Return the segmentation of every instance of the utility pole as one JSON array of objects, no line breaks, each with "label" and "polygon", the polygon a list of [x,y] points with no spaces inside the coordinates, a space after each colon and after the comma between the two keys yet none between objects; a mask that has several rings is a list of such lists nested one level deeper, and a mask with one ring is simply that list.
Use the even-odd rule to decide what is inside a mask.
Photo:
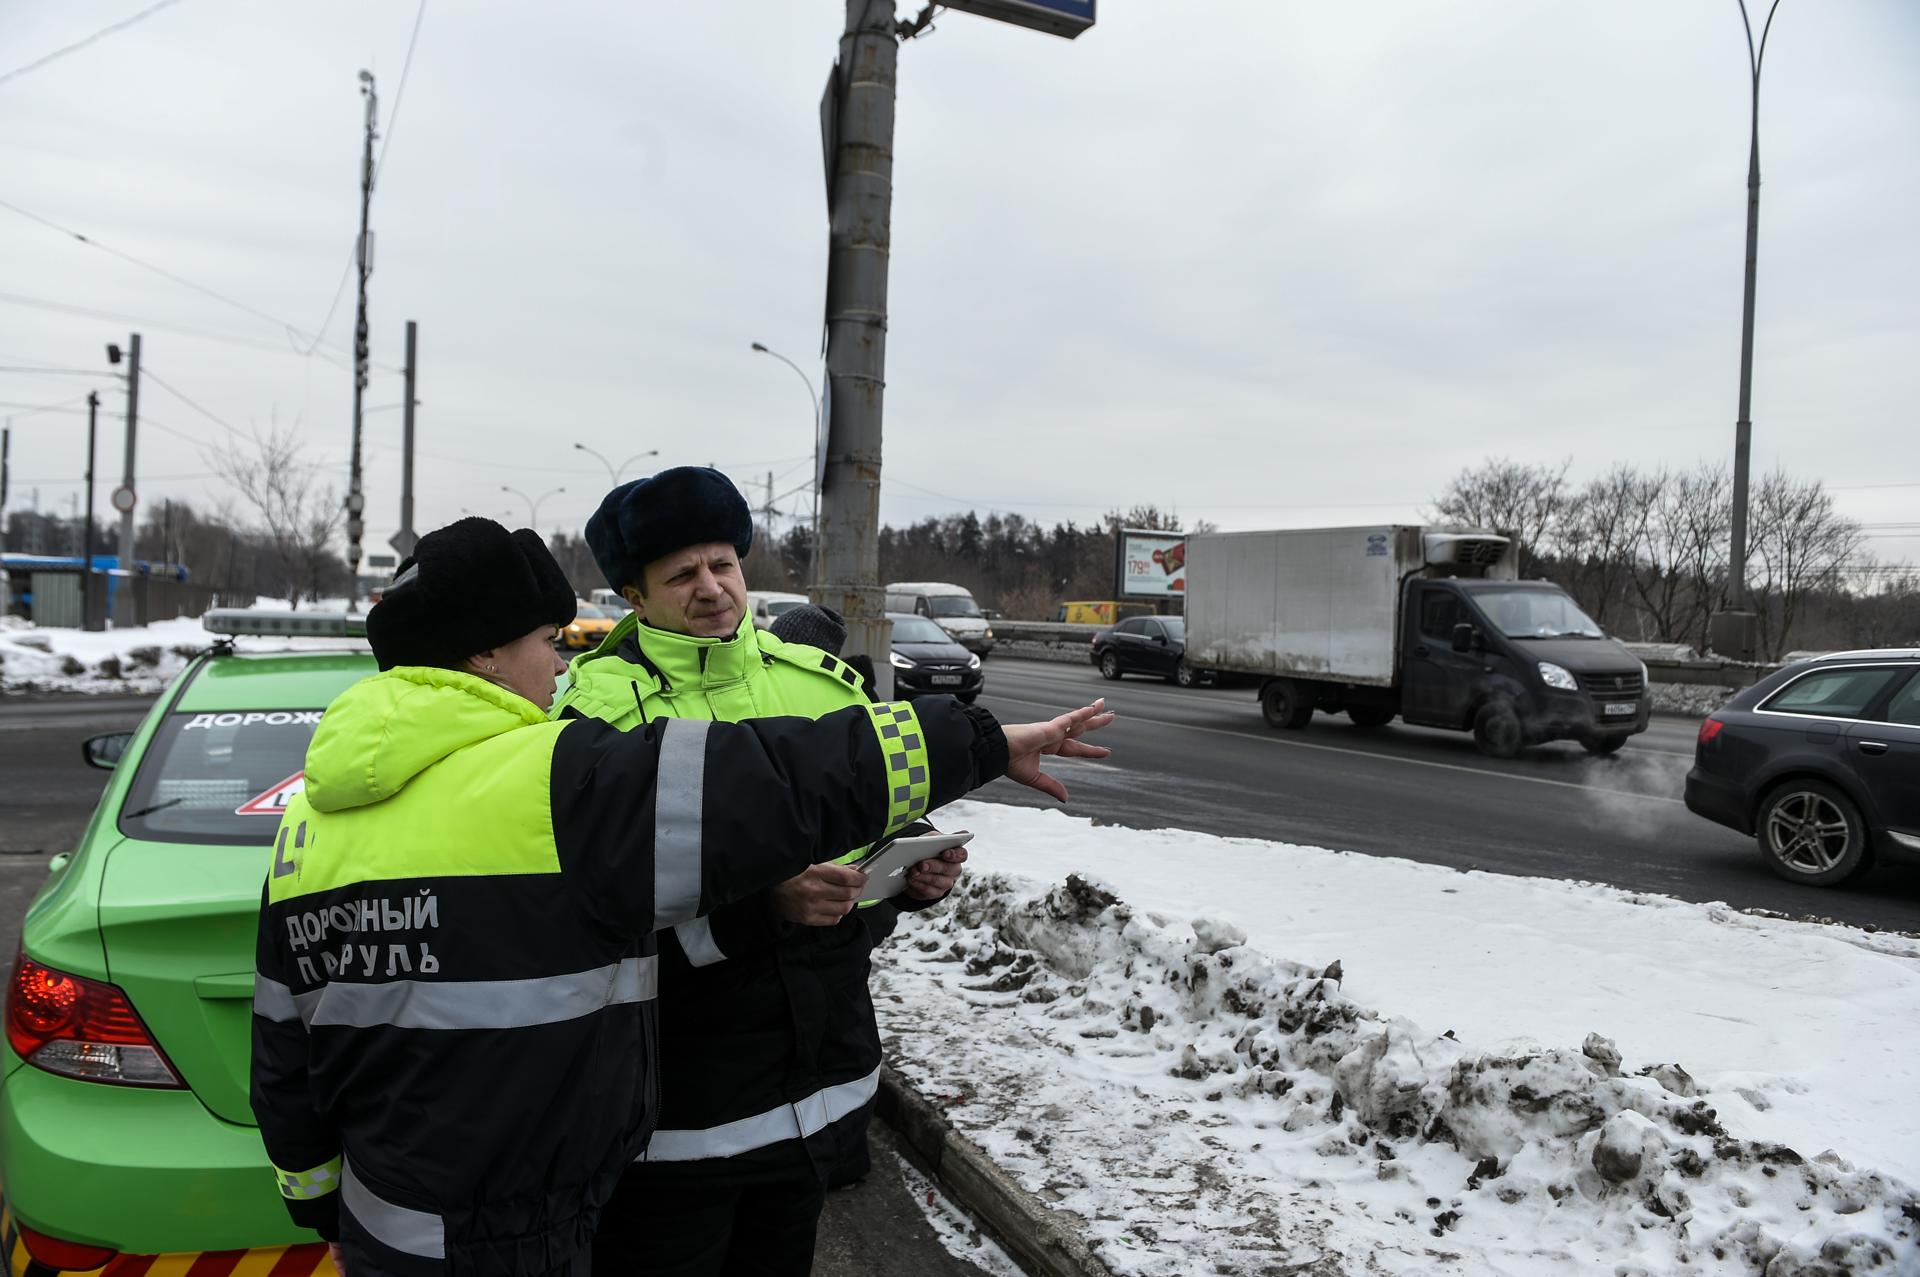
[{"label": "utility pole", "polygon": [[879,507],[893,147],[898,46],[892,0],[847,0],[837,79],[831,189],[831,230],[826,313],[826,364],[830,412],[813,601],[838,611],[846,620],[849,635],[843,655],[866,655],[873,663],[878,697],[891,699],[890,629],[878,575]]},{"label": "utility pole", "polygon": [[1746,585],[1751,434],[1751,385],[1754,337],[1760,171],[1758,137],[1758,109],[1761,71],[1766,41],[1779,0],[1773,0],[1757,48],[1754,42],[1744,0],[1739,0],[1749,49],[1750,83],[1750,138],[1741,353],[1730,535],[1728,610],[1712,618],[1710,625],[1711,647],[1720,654],[1738,660],[1754,660],[1757,641],[1757,626]]},{"label": "utility pole", "polygon": [[399,531],[389,544],[403,559],[412,555],[418,538],[414,528],[414,473],[417,322],[408,319],[405,331],[405,355],[403,425],[403,472]]},{"label": "utility pole", "polygon": [[373,241],[368,227],[374,176],[374,143],[376,139],[377,96],[373,74],[363,69],[359,73],[361,92],[366,101],[361,190],[360,226],[356,249],[358,292],[356,319],[352,435],[348,494],[346,500],[348,542],[349,602],[358,601],[358,579],[364,523],[362,518],[365,506],[362,479],[362,426],[364,393],[368,383],[369,341],[367,286],[373,266]]},{"label": "utility pole", "polygon": [[85,477],[86,489],[86,507],[83,546],[83,630],[97,632],[104,630],[104,617],[99,615],[96,609],[94,582],[94,556],[95,478],[98,393],[90,391],[88,397],[88,439]]},{"label": "utility pole", "polygon": [[[115,508],[121,511],[119,546],[120,569],[126,573],[132,573],[135,555],[135,525],[134,521],[137,426],[141,351],[141,334],[135,332],[130,336],[127,358],[128,362],[124,462],[122,486],[115,494]],[[117,346],[109,346],[109,363],[119,363],[119,352]]]}]

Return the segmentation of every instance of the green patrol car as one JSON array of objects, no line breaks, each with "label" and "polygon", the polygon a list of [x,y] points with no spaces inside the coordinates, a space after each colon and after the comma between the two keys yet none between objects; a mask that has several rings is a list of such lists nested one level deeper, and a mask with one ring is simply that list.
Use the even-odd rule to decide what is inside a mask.
[{"label": "green patrol car", "polygon": [[87,760],[114,773],[75,851],[59,857],[26,915],[5,998],[5,1042],[0,1047],[0,1206],[6,1277],[42,1277],[53,1270],[122,1277],[333,1277],[325,1246],[289,1222],[249,1104],[249,1055],[257,913],[279,813],[301,786],[305,752],[323,709],[350,684],[376,671],[360,619],[337,614],[218,611],[204,622],[219,639],[180,674],[134,732],[89,740]]}]

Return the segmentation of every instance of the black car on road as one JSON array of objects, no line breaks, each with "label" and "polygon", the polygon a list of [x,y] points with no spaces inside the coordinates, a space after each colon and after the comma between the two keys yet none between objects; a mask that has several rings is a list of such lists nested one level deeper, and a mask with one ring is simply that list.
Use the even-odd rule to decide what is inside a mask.
[{"label": "black car on road", "polygon": [[968,704],[976,700],[983,686],[982,659],[962,646],[933,620],[916,614],[887,613],[893,626],[890,662],[893,668],[896,696],[905,699],[927,694],[952,694]]},{"label": "black car on road", "polygon": [[1694,765],[1686,781],[1685,802],[1692,812],[1755,837],[1764,860],[1781,877],[1808,885],[1831,886],[1856,876],[1878,860],[1920,859],[1920,648],[1840,653],[1789,666],[1737,695],[1701,724]]},{"label": "black car on road", "polygon": [[1128,673],[1150,674],[1184,686],[1195,686],[1207,677],[1207,672],[1189,667],[1185,659],[1185,629],[1184,616],[1138,616],[1125,619],[1095,635],[1090,646],[1090,659],[1105,679],[1116,680]]}]

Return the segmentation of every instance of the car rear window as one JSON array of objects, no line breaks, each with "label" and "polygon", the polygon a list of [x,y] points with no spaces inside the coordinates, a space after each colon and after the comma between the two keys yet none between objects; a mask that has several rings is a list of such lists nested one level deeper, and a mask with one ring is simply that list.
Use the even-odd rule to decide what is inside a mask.
[{"label": "car rear window", "polygon": [[1825,670],[1809,674],[1788,685],[1764,704],[1762,709],[1772,712],[1834,718],[1859,718],[1880,695],[1907,672],[1899,666]]},{"label": "car rear window", "polygon": [[119,829],[128,837],[150,841],[254,845],[269,845],[288,800],[303,787],[304,754],[322,713],[318,707],[224,713],[175,713],[164,721],[146,750],[119,817]]}]

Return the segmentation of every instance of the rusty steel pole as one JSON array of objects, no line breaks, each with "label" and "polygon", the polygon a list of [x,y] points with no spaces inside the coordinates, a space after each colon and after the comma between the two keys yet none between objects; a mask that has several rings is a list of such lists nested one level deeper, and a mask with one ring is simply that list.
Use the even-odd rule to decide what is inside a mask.
[{"label": "rusty steel pole", "polygon": [[849,632],[843,655],[866,655],[873,662],[878,696],[891,697],[890,633],[879,574],[879,509],[895,99],[898,46],[892,0],[847,0],[847,21],[840,45],[838,126],[833,162],[826,354],[830,409],[813,600],[843,614]]}]

